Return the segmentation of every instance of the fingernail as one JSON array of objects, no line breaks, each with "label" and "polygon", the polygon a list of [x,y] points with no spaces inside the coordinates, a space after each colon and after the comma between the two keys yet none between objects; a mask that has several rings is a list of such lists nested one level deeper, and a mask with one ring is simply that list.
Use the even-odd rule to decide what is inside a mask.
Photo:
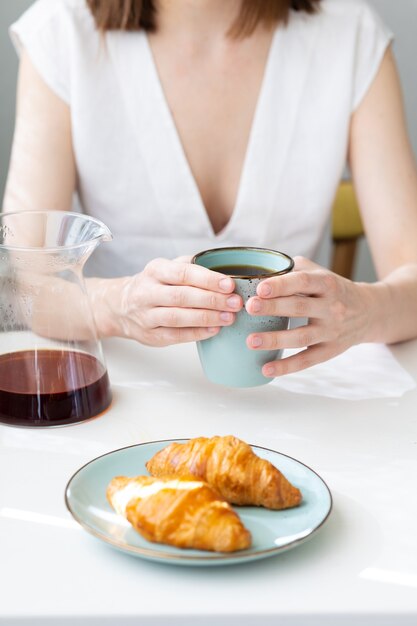
[{"label": "fingernail", "polygon": [[261,346],[263,342],[262,341],[261,337],[257,336],[253,336],[255,337],[252,337],[251,342],[252,347],[256,347],[256,348]]},{"label": "fingernail", "polygon": [[232,313],[226,312],[221,312],[220,315],[221,320],[228,322],[232,320],[233,318],[233,317]]},{"label": "fingernail", "polygon": [[240,306],[240,298],[237,296],[236,295],[229,297],[227,300],[227,305],[232,308],[236,308]]},{"label": "fingernail", "polygon": [[260,301],[256,299],[255,298],[252,302],[252,306],[251,307],[254,313],[255,312],[260,312],[262,307],[262,305]]},{"label": "fingernail", "polygon": [[259,295],[263,296],[267,296],[271,295],[272,291],[271,287],[270,285],[261,283],[258,288],[258,291]]},{"label": "fingernail", "polygon": [[208,330],[207,331],[211,334],[215,334],[219,329],[218,327],[210,327],[206,329]]},{"label": "fingernail", "polygon": [[264,367],[262,371],[265,376],[273,376],[274,374],[274,367],[272,366],[268,366],[268,365]]},{"label": "fingernail", "polygon": [[233,283],[231,279],[226,277],[224,278],[223,278],[219,281],[219,285],[220,289],[227,292],[231,290],[233,287]]}]

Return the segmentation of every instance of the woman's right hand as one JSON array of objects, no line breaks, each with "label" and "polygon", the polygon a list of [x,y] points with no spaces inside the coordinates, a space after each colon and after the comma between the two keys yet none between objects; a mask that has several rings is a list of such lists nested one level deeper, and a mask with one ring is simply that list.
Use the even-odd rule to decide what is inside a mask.
[{"label": "woman's right hand", "polygon": [[232,278],[191,263],[189,258],[182,257],[175,260],[155,259],[148,263],[142,272],[133,276],[116,279],[89,279],[89,289],[98,330],[100,336],[119,336],[134,339],[144,344],[154,346],[163,346],[206,339],[217,334],[222,326],[229,326],[234,322],[236,312],[243,307],[242,298],[234,293],[234,282]]}]

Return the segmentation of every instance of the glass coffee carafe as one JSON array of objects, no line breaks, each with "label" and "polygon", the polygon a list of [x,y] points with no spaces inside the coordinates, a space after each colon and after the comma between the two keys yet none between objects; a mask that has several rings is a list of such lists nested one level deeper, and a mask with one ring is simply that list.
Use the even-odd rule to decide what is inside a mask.
[{"label": "glass coffee carafe", "polygon": [[24,212],[0,214],[0,422],[12,425],[37,427],[62,425],[80,422],[97,415],[106,409],[111,401],[110,385],[83,274],[85,262],[100,242],[113,238],[107,227],[99,221],[81,214],[57,211]]}]

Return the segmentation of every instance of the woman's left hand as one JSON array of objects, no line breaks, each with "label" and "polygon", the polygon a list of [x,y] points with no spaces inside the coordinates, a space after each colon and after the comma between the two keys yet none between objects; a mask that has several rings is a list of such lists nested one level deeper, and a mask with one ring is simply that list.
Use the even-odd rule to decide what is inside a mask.
[{"label": "woman's left hand", "polygon": [[356,283],[346,279],[302,257],[295,257],[294,271],[287,274],[266,279],[258,285],[257,296],[250,298],[246,304],[246,310],[251,315],[270,316],[283,316],[291,318],[308,318],[307,325],[287,330],[252,334],[247,337],[247,346],[254,350],[304,349],[297,353],[277,361],[271,362],[263,366],[262,373],[268,377],[275,377],[301,370],[327,360],[341,353],[351,346],[369,340],[375,307],[373,303],[372,290],[374,286],[366,283]]}]

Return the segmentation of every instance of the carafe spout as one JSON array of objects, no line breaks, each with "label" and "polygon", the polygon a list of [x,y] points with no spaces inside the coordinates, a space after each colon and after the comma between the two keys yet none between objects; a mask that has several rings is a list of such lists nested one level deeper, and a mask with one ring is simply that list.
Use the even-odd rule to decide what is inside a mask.
[{"label": "carafe spout", "polygon": [[108,242],[112,240],[113,236],[111,232],[107,226],[105,224],[98,222],[96,226],[97,226],[96,231],[96,235],[93,237],[97,244],[104,242]]}]

